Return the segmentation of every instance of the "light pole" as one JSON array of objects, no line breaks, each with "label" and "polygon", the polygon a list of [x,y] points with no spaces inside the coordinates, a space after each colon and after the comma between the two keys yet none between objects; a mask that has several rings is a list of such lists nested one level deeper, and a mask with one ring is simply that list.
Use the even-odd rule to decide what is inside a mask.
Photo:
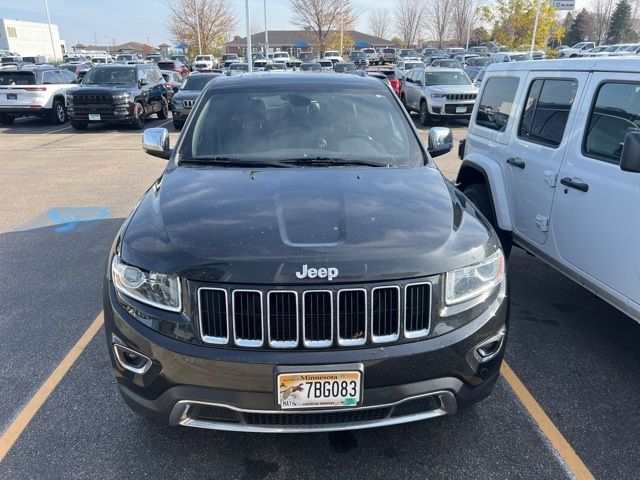
[{"label": "light pole", "polygon": [[467,32],[466,47],[466,51],[470,50],[469,49],[470,40],[472,28],[473,19],[475,15],[475,11],[473,5],[473,1],[469,2],[470,7],[469,18]]},{"label": "light pole", "polygon": [[340,54],[341,58],[343,56],[344,46],[344,0],[342,0],[341,3],[341,21],[340,42]]},{"label": "light pole", "polygon": [[44,3],[48,22],[48,26],[50,35],[51,43],[53,51],[54,62],[57,62],[57,56],[55,44],[53,36],[52,29],[49,12],[47,0],[44,0]]},{"label": "light pole", "polygon": [[268,59],[269,42],[268,37],[267,15],[267,11],[266,0],[264,0],[264,20],[265,38],[264,45],[265,51],[264,53],[266,58]]},{"label": "light pole", "polygon": [[537,31],[538,26],[539,18],[542,2],[543,1],[539,0],[538,1],[536,9],[536,13],[532,38],[530,51],[530,55],[532,55],[534,50]]},{"label": "light pole", "polygon": [[199,55],[202,55],[201,37],[200,30],[200,22],[199,7],[198,0],[195,0],[196,18],[196,26],[198,42]]},{"label": "light pole", "polygon": [[249,0],[245,0],[246,20],[247,49],[247,54],[248,72],[253,72],[252,51],[252,46],[250,26],[250,17],[249,4]]}]

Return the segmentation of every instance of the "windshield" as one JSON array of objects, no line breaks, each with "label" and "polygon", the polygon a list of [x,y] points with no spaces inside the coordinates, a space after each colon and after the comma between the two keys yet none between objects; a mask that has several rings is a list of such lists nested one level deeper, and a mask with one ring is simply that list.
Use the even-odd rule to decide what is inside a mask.
[{"label": "windshield", "polygon": [[342,72],[346,72],[355,71],[356,69],[354,64],[336,64],[334,68],[336,73],[337,72],[342,73]]},{"label": "windshield", "polygon": [[204,89],[204,87],[216,76],[208,75],[193,75],[184,79],[180,87],[180,90],[195,91],[199,91]]},{"label": "windshield", "polygon": [[633,52],[639,48],[640,46],[640,45],[632,45],[627,47],[622,51],[629,52]]},{"label": "windshield", "polygon": [[467,74],[461,71],[459,72],[452,71],[450,72],[425,72],[425,86],[446,85],[471,85],[471,82]]},{"label": "windshield", "polygon": [[417,52],[415,50],[411,49],[407,50],[401,50],[400,55],[401,56],[418,56]]},{"label": "windshield", "polygon": [[322,68],[320,64],[318,63],[308,63],[306,64],[302,64],[301,66],[301,70],[306,71],[318,71]]},{"label": "windshield", "polygon": [[275,54],[274,52],[273,58],[287,58],[289,57],[288,53],[284,52],[276,52]]},{"label": "windshield", "polygon": [[17,71],[4,71],[0,70],[0,85],[33,85],[36,83],[35,74],[31,72]]},{"label": "windshield", "polygon": [[248,66],[247,64],[239,63],[234,63],[229,66],[229,70],[239,71],[243,71],[248,72]]},{"label": "windshield", "polygon": [[416,68],[425,68],[425,64],[421,62],[405,62],[404,65],[403,70],[407,71]]},{"label": "windshield", "polygon": [[97,58],[93,58],[90,60],[94,63],[106,63],[106,58],[103,58],[99,57]]},{"label": "windshield", "polygon": [[434,64],[438,65],[439,67],[450,68],[462,68],[462,64],[458,61],[457,60],[453,60],[441,59],[442,60],[438,60],[434,61]]},{"label": "windshield", "polygon": [[271,64],[267,64],[265,68],[267,70],[285,70],[285,65],[282,63],[269,63]]},{"label": "windshield", "polygon": [[90,70],[82,80],[82,84],[136,84],[136,72],[135,68],[128,68],[98,67]]},{"label": "windshield", "polygon": [[579,49],[585,45],[587,43],[585,42],[581,42],[576,44],[572,47],[571,48],[575,49]]},{"label": "windshield", "polygon": [[362,52],[353,52],[352,57],[355,58],[362,58],[366,57],[366,53],[361,51]]},{"label": "windshield", "polygon": [[116,60],[120,61],[124,61],[133,60],[133,59],[132,55],[118,55],[116,58]]},{"label": "windshield", "polygon": [[235,59],[239,57],[235,54],[224,54],[222,57],[223,60],[226,60]]},{"label": "windshield", "polygon": [[318,63],[323,67],[332,67],[334,63],[329,60],[322,60]]},{"label": "windshield", "polygon": [[208,61],[212,59],[208,56],[202,55],[204,56],[197,56],[195,57],[195,61]]},{"label": "windshield", "polygon": [[397,50],[393,49],[388,48],[383,50],[383,53],[395,53],[396,51]]},{"label": "windshield", "polygon": [[310,163],[322,159],[338,163],[371,162],[394,166],[418,166],[426,163],[426,157],[411,127],[393,94],[384,87],[336,86],[327,84],[279,87],[275,84],[260,90],[210,90],[206,91],[178,148],[179,161],[235,160],[239,163],[297,161]]},{"label": "windshield", "polygon": [[524,53],[522,54],[513,54],[509,55],[511,61],[523,61],[530,60],[532,59],[530,54],[528,53]]},{"label": "windshield", "polygon": [[491,64],[496,63],[496,60],[492,58],[484,57],[471,57],[473,58],[468,58],[466,62],[468,66],[483,66],[481,67],[487,66]]}]

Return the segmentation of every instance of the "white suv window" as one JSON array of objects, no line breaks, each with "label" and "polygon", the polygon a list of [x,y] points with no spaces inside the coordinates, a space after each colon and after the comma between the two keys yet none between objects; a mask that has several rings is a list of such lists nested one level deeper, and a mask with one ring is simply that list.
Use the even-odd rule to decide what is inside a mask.
[{"label": "white suv window", "polygon": [[531,84],[517,136],[524,140],[556,148],[561,144],[570,111],[574,100],[578,85],[575,79],[560,80],[552,79],[536,79]]},{"label": "white suv window", "polygon": [[591,111],[583,146],[583,153],[590,157],[612,163],[619,164],[625,138],[628,132],[640,131],[640,83],[628,83],[608,82],[601,85],[599,89]]},{"label": "white suv window", "polygon": [[501,132],[505,131],[507,124],[512,113],[515,97],[519,82],[519,78],[509,77],[494,77],[487,80],[480,100],[478,109],[475,120],[476,125]]}]

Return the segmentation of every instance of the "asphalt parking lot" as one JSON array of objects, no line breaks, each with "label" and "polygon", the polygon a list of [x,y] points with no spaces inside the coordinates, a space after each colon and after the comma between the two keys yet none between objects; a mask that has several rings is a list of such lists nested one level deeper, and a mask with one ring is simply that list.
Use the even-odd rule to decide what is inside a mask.
[{"label": "asphalt parking lot", "polygon": [[[166,162],[145,155],[140,148],[140,131],[98,125],[78,134],[67,124],[55,128],[38,119],[25,119],[0,130],[0,371],[2,452],[11,436],[17,439],[0,464],[0,479],[92,478],[239,478],[243,479],[376,478],[558,479],[565,478],[640,479],[640,325],[533,257],[515,248],[510,261],[512,311],[504,374],[490,398],[455,416],[386,428],[327,434],[269,436],[158,426],[130,412],[117,392],[100,324],[102,304],[102,277],[108,250],[118,228],[139,197],[161,173]],[[437,161],[444,174],[452,179],[459,167],[455,151]],[[34,394],[53,377],[60,380],[49,396],[33,403]],[[456,141],[465,137],[465,123],[452,123]],[[18,416],[25,406],[37,405],[26,423]],[[166,126],[178,138],[169,121],[152,120],[147,126]],[[86,348],[74,347],[81,337],[87,341]],[[68,371],[55,368],[67,361]]]}]

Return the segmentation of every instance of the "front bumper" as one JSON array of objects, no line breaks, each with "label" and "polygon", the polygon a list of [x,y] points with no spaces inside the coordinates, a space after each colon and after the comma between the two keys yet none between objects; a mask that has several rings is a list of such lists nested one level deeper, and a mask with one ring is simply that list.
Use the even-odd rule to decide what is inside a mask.
[{"label": "front bumper", "polygon": [[[458,409],[483,399],[490,393],[497,379],[504,350],[504,338],[509,308],[506,296],[500,296],[473,321],[449,333],[422,341],[363,349],[276,351],[219,348],[188,343],[168,337],[145,326],[126,312],[118,301],[112,284],[105,285],[105,333],[120,392],[128,405],[136,412],[166,424],[226,430],[285,432],[329,431],[383,426],[454,414]],[[294,367],[303,372],[322,366],[330,366],[337,370],[351,368],[355,364],[360,365],[364,373],[363,380],[362,403],[360,407],[325,410],[305,409],[293,412],[280,410],[276,401],[275,370],[280,366]],[[114,353],[114,342],[149,359],[149,363],[137,373],[125,369]],[[501,338],[499,350],[486,361],[479,360],[476,349],[497,335]]]},{"label": "front bumper", "polygon": [[[67,103],[67,112],[68,116],[72,121],[92,123],[130,123],[134,120],[133,103],[128,103],[124,105],[90,104],[71,104]],[[89,120],[89,114],[100,114],[100,121]]]},{"label": "front bumper", "polygon": [[[470,118],[474,105],[474,101],[452,101],[445,98],[431,97],[427,103],[430,115],[434,116],[447,117]],[[463,108],[465,109],[464,113],[457,110]]]}]

